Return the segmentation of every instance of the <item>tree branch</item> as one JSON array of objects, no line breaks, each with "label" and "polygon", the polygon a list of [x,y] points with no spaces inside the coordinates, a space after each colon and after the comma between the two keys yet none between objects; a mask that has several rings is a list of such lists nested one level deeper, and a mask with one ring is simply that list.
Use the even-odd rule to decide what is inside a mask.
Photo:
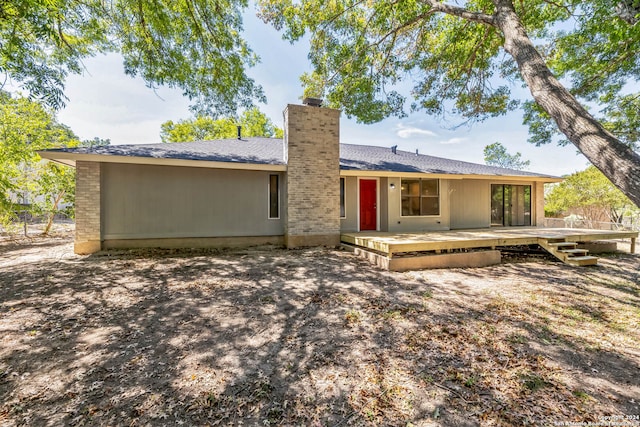
[{"label": "tree branch", "polygon": [[480,23],[492,26],[496,26],[495,20],[494,16],[478,12],[472,12],[464,8],[450,5],[434,0],[420,0],[424,3],[430,6],[433,11],[439,12],[458,17],[471,21]]},{"label": "tree branch", "polygon": [[[565,5],[562,4],[552,0],[542,0],[546,3],[556,7],[560,9],[564,9],[570,17],[571,16],[580,16],[578,15],[574,15],[573,11],[571,10],[569,6]],[[525,10],[525,5],[521,3],[521,6],[522,10]]]},{"label": "tree branch", "polygon": [[[368,44],[367,49],[375,47],[377,48],[387,39],[392,36],[395,39],[400,32],[406,28],[411,26],[424,19],[435,12],[432,10],[428,11],[415,17],[404,23],[397,26],[381,36],[379,39]],[[381,66],[380,70],[384,69],[391,55],[395,41],[385,50],[386,55]],[[342,72],[343,67],[340,67],[329,77],[324,81],[330,82],[338,75]],[[362,32],[361,37],[367,39],[366,34],[369,23],[374,17],[375,13],[368,18],[365,28]],[[353,61],[351,60],[346,63],[342,66],[350,65]]]},{"label": "tree branch", "polygon": [[376,41],[370,44],[369,47],[378,46],[384,42],[390,35],[396,37],[398,33],[406,28],[411,26],[424,19],[435,12],[433,10],[429,10],[429,11],[417,16],[402,24],[396,27],[389,31]]},{"label": "tree branch", "polygon": [[364,2],[364,0],[359,0],[345,9],[344,11],[340,12],[329,18],[321,24],[320,28],[328,28],[330,24],[331,24],[347,12],[353,9],[354,9]]},{"label": "tree branch", "polygon": [[56,24],[57,32],[59,39],[69,50],[73,51],[73,47],[69,44],[63,32],[62,27],[61,17],[59,13],[56,16]]},{"label": "tree branch", "polygon": [[607,76],[609,74],[614,72],[618,69],[620,64],[630,58],[632,58],[636,55],[636,51],[629,51],[629,50],[613,60],[608,61],[604,69],[597,73],[593,76],[587,81],[583,84],[578,87],[579,91],[589,90],[600,79]]}]

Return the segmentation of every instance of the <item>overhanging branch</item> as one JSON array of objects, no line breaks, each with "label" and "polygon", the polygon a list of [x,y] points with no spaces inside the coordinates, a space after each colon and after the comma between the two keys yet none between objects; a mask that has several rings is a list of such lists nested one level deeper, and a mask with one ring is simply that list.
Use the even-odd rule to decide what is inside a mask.
[{"label": "overhanging branch", "polygon": [[431,10],[462,18],[467,20],[492,26],[496,26],[494,16],[478,12],[472,12],[464,8],[447,4],[436,0],[420,0],[424,3],[430,6]]}]

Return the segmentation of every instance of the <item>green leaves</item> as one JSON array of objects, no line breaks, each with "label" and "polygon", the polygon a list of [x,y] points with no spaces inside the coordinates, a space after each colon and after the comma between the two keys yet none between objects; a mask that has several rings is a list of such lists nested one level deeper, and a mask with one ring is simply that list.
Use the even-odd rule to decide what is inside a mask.
[{"label": "green leaves", "polygon": [[523,119],[523,123],[529,127],[529,132],[530,136],[528,140],[529,142],[539,146],[555,141],[562,146],[566,145],[570,142],[561,134],[552,118],[535,103],[531,101],[526,101],[523,106],[524,114]]},{"label": "green leaves", "polygon": [[0,218],[10,218],[16,211],[16,203],[27,202],[33,213],[41,213],[48,210],[46,206],[51,207],[51,198],[56,194],[63,193],[59,201],[73,202],[75,172],[72,168],[60,167],[50,163],[43,164],[36,150],[65,146],[76,146],[79,142],[69,128],[56,122],[52,112],[37,103],[24,98],[13,98],[5,92],[0,91]]},{"label": "green leaves", "polygon": [[597,221],[617,222],[627,210],[634,210],[633,203],[619,190],[599,171],[594,166],[590,166],[586,169],[570,175],[562,182],[553,186],[551,190],[545,197],[545,211],[555,213],[567,213],[572,212],[577,213],[588,220]]},{"label": "green leaves", "polygon": [[[639,149],[640,133],[640,94],[629,94],[627,95],[615,95],[607,103],[603,98],[604,108],[600,111],[599,119],[603,126],[625,144],[635,150]],[[552,118],[533,102],[525,102],[524,107],[524,116],[523,121],[529,128],[530,137],[528,141],[538,146],[554,142],[562,146],[570,143],[557,128]]]},{"label": "green leaves", "polygon": [[64,82],[68,74],[82,72],[82,59],[100,53],[116,51],[123,55],[125,72],[133,76],[140,75],[150,87],[164,85],[180,89],[193,102],[192,107],[195,111],[216,115],[234,113],[238,107],[250,108],[255,100],[264,102],[265,98],[260,86],[245,74],[245,69],[254,65],[259,60],[240,36],[242,29],[242,10],[248,6],[246,0],[89,0],[53,0],[44,3],[34,0],[21,0],[2,3],[0,11],[0,72],[16,81],[35,98],[56,109],[65,105]]},{"label": "green leaves", "polygon": [[250,108],[255,100],[264,101],[262,90],[245,73],[245,69],[255,64],[259,60],[240,36],[242,29],[241,13],[247,1],[225,0],[169,0],[133,2],[122,0],[117,3],[118,13],[111,15],[120,50],[125,58],[125,71],[131,75],[141,75],[149,85],[165,85],[182,89],[184,94],[194,102],[193,109],[200,114],[227,115],[235,113],[237,107]]},{"label": "green leaves", "polygon": [[192,119],[182,120],[176,122],[170,121],[164,122],[161,126],[161,140],[164,142],[185,142],[231,138],[237,138],[237,126],[241,126],[242,137],[260,136],[265,137],[276,137],[281,138],[283,135],[283,131],[275,126],[271,120],[263,113],[256,108],[252,108],[242,113],[238,119],[234,118],[225,118],[215,119],[209,116],[198,116]]},{"label": "green leaves", "polygon": [[612,102],[607,103],[602,112],[605,116],[603,123],[606,129],[618,137],[620,140],[636,150],[640,149],[640,92],[635,94],[623,95],[614,97]]},{"label": "green leaves", "polygon": [[[367,123],[379,121],[389,116],[404,117],[409,110],[424,110],[432,114],[444,114],[448,111],[457,113],[466,119],[477,120],[500,114],[517,106],[509,97],[508,86],[495,86],[492,77],[500,71],[500,62],[496,60],[502,41],[495,28],[433,12],[427,2],[414,0],[399,2],[337,0],[329,2],[318,0],[308,0],[293,4],[289,1],[264,0],[260,2],[262,19],[285,31],[285,37],[294,42],[309,30],[311,37],[311,49],[309,55],[314,71],[302,77],[306,95],[325,98],[330,106],[342,108],[348,117],[355,116],[359,121]],[[473,8],[480,11],[493,9],[492,2],[473,2]],[[414,101],[407,106],[409,92]]]},{"label": "green leaves", "polygon": [[[442,2],[410,0],[401,2],[338,0],[301,0],[260,0],[259,5],[261,18],[284,32],[284,37],[293,42],[309,33],[311,43],[309,56],[314,70],[302,77],[306,95],[325,98],[330,106],[342,108],[346,114],[368,124],[392,116],[402,117],[409,111],[422,111],[434,115],[454,114],[465,120],[482,120],[519,107],[520,100],[512,98],[508,83],[519,78],[519,73],[503,49],[503,36],[496,27],[472,16],[476,12],[490,17],[496,14],[495,0],[477,0],[458,2],[456,11],[443,11]],[[635,17],[640,10],[636,1],[613,2],[606,0],[583,1],[571,0],[556,2],[535,0],[511,3],[528,34],[540,44],[539,51],[545,55],[553,71],[571,83],[573,93],[587,101],[599,103],[605,114],[615,113],[618,124],[613,129],[625,128],[629,139],[633,121],[631,109],[617,108],[627,82],[640,78],[640,26],[629,24],[629,16]],[[555,122],[536,115],[540,112],[528,107],[526,123],[533,126],[533,141],[538,144],[555,138]],[[631,120],[624,126],[620,120]]]},{"label": "green leaves", "polygon": [[530,164],[529,160],[523,161],[520,151],[513,155],[509,154],[504,146],[498,142],[485,146],[483,151],[484,155],[484,160],[487,165],[495,166],[518,170],[526,169]]},{"label": "green leaves", "polygon": [[610,1],[583,2],[576,10],[574,30],[559,32],[552,44],[553,48],[549,58],[550,67],[560,76],[570,78],[574,94],[590,101],[596,101],[601,96],[606,94],[611,95],[619,92],[630,77],[638,78],[640,74],[640,62],[637,53],[640,48],[640,28],[636,25],[630,25],[619,17]]},{"label": "green leaves", "polygon": [[109,50],[111,44],[105,31],[102,17],[95,14],[96,2],[83,3],[76,1],[53,0],[45,3],[35,0],[3,1],[0,16],[0,72],[16,81],[34,97],[55,108],[62,107],[66,99],[64,95],[64,81],[68,73],[79,73],[82,69],[81,58]]}]

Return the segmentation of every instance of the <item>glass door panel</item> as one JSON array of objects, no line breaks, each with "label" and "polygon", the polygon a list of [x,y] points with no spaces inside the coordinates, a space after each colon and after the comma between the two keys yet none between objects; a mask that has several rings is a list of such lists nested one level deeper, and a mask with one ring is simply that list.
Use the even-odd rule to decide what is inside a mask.
[{"label": "glass door panel", "polygon": [[504,223],[504,185],[491,184],[491,226],[502,226]]},{"label": "glass door panel", "polygon": [[492,192],[491,211],[491,226],[531,226],[531,186],[500,184],[492,184],[491,188]]}]

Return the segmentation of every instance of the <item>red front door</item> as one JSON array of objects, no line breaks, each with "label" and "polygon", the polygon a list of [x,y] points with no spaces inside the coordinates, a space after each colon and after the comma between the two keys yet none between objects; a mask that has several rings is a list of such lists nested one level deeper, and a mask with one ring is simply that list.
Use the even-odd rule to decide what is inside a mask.
[{"label": "red front door", "polygon": [[359,181],[360,207],[360,231],[369,230],[377,230],[377,181],[369,179],[362,179]]}]

